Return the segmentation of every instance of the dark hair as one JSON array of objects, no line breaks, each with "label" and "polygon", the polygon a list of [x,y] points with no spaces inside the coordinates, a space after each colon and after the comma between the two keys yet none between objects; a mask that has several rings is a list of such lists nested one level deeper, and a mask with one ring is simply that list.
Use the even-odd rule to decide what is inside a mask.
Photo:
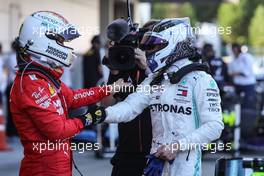
[{"label": "dark hair", "polygon": [[233,43],[232,45],[232,49],[237,48],[240,53],[241,51],[241,45],[238,43]]},{"label": "dark hair", "polygon": [[205,56],[207,56],[205,55],[209,52],[214,52],[213,47],[213,45],[208,43],[204,44],[204,45],[202,49],[202,55]]},{"label": "dark hair", "polygon": [[15,52],[17,49],[17,45],[16,41],[13,41],[10,46],[11,46],[11,50],[12,48]]},{"label": "dark hair", "polygon": [[91,43],[92,45],[96,43],[100,44],[100,39],[99,35],[96,35],[92,38]]},{"label": "dark hair", "polygon": [[204,43],[203,50],[204,51],[213,50],[213,45],[208,43],[206,43],[205,45]]},{"label": "dark hair", "polygon": [[153,25],[155,25],[161,21],[159,20],[153,19],[151,20],[150,20],[143,25],[142,28],[146,28],[150,30],[155,26]]}]

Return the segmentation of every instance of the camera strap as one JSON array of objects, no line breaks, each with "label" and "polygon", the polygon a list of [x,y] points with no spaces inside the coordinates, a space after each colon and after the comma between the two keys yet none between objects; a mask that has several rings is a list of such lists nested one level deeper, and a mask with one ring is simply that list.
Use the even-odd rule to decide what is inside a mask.
[{"label": "camera strap", "polygon": [[165,79],[169,79],[171,84],[176,84],[186,75],[194,71],[205,71],[206,73],[210,73],[210,69],[208,65],[207,64],[197,63],[193,63],[188,65],[187,65],[179,69],[178,71],[174,72],[160,74],[156,77],[154,78],[150,84],[151,85],[160,85],[163,80]]}]

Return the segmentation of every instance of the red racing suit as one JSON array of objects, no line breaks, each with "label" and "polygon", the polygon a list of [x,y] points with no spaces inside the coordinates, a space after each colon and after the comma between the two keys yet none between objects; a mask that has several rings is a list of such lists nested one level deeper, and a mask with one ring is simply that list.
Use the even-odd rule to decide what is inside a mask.
[{"label": "red racing suit", "polygon": [[[20,72],[17,73],[10,96],[10,103],[13,119],[18,131],[24,150],[24,157],[21,163],[20,176],[68,176],[72,175],[72,153],[70,147],[70,138],[80,132],[84,126],[81,120],[77,118],[68,119],[68,110],[72,108],[76,108],[97,102],[108,95],[107,87],[73,90],[69,88],[62,82],[58,89],[45,75],[35,71],[28,71],[21,76]],[[61,75],[54,71],[48,70],[58,81]]]}]

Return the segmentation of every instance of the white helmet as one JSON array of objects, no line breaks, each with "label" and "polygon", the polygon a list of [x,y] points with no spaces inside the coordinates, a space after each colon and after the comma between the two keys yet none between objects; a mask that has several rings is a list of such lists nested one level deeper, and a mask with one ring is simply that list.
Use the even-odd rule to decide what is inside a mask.
[{"label": "white helmet", "polygon": [[25,53],[30,55],[31,59],[43,64],[47,65],[53,68],[58,67],[64,66],[68,67],[72,64],[73,56],[74,58],[73,49],[64,45],[64,42],[68,42],[80,36],[80,35],[74,26],[68,23],[66,19],[60,15],[56,13],[48,11],[38,11],[26,18],[20,29],[19,36],[17,40],[19,47],[22,48]]},{"label": "white helmet", "polygon": [[190,21],[188,17],[184,18],[179,18],[163,19],[153,27],[152,31],[146,32],[143,37],[141,41],[139,46],[141,49],[146,51],[148,66],[152,72],[156,72],[180,59],[188,58],[193,57],[196,52],[194,45],[193,47],[195,37],[194,37],[190,23]]}]

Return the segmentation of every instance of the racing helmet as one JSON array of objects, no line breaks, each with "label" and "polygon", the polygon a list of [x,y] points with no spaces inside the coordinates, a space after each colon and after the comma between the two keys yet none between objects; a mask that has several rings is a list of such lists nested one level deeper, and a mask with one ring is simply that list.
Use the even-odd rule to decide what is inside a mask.
[{"label": "racing helmet", "polygon": [[147,61],[149,68],[152,72],[156,72],[169,65],[174,63],[176,61],[181,59],[193,57],[195,55],[196,51],[194,44],[195,37],[192,31],[189,18],[185,17],[186,18],[168,18],[162,20],[153,27],[151,31],[145,33],[140,43],[139,48],[146,51]]},{"label": "racing helmet", "polygon": [[64,66],[69,67],[72,63],[74,55],[73,51],[74,49],[65,45],[65,42],[69,42],[74,39],[80,36],[76,28],[71,24],[62,16],[54,12],[48,11],[39,11],[34,13],[27,17],[22,25],[21,25],[18,38],[16,39],[18,47],[25,53],[31,57],[29,58],[39,63],[50,66],[51,68],[62,67]]}]

